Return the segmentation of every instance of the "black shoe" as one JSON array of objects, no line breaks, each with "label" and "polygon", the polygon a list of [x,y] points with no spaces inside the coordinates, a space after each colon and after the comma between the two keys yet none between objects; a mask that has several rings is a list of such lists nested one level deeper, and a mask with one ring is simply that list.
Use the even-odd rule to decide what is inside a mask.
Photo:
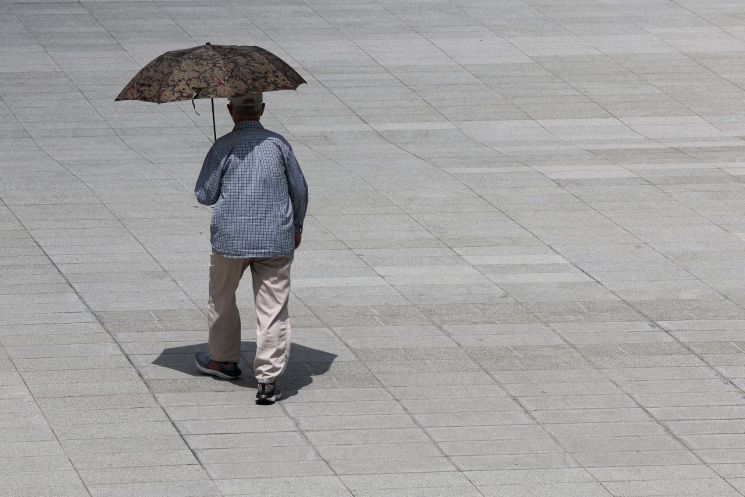
[{"label": "black shoe", "polygon": [[256,399],[256,404],[273,404],[275,401],[280,399],[282,395],[280,391],[275,382],[269,383],[258,383]]},{"label": "black shoe", "polygon": [[195,356],[196,367],[203,373],[227,380],[234,380],[241,376],[241,372],[236,363],[228,362],[219,362],[211,360],[209,356],[206,352],[197,352]]}]

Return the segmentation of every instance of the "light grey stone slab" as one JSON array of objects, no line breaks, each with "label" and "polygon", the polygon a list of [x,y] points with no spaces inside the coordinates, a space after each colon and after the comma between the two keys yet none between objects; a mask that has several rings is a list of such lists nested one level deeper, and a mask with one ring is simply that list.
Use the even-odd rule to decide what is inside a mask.
[{"label": "light grey stone slab", "polygon": [[145,384],[140,381],[133,382],[129,381],[126,382],[85,383],[53,384],[46,384],[28,385],[32,395],[38,398],[64,398],[73,399],[77,397],[87,397],[91,395],[117,395],[146,394],[148,390]]},{"label": "light grey stone slab", "polygon": [[183,435],[207,434],[238,433],[248,433],[259,432],[266,433],[288,431],[293,431],[295,427],[294,423],[289,419],[280,416],[277,412],[274,417],[243,419],[225,419],[193,420],[179,421],[174,424]]},{"label": "light grey stone slab", "polygon": [[561,453],[565,450],[550,438],[538,438],[536,439],[496,440],[480,441],[448,442],[442,442],[438,444],[446,455],[451,456],[482,455],[498,454],[502,455],[509,454]]},{"label": "light grey stone slab", "polygon": [[578,382],[558,382],[556,383],[547,381],[539,383],[534,382],[524,383],[511,383],[505,385],[505,389],[511,394],[518,398],[527,397],[543,397],[577,395],[616,395],[624,393],[621,389],[609,381]]},{"label": "light grey stone slab", "polygon": [[300,433],[287,431],[289,432],[279,432],[275,434],[257,433],[212,434],[198,435],[190,435],[184,436],[184,439],[193,450],[201,450],[219,448],[236,448],[247,447],[278,446],[282,447],[291,446],[302,446],[307,444]]},{"label": "light grey stone slab", "polygon": [[267,495],[270,491],[276,495],[308,495],[309,488],[317,495],[343,495],[346,489],[341,481],[335,476],[299,476],[297,477],[274,478],[232,479],[220,480],[216,482],[218,489],[225,495]]},{"label": "light grey stone slab", "polygon": [[215,463],[206,465],[206,469],[210,476],[217,480],[252,478],[260,478],[270,474],[274,477],[294,477],[313,476],[332,475],[334,474],[326,461],[319,460],[311,461],[296,460],[291,463],[285,462],[270,462],[258,461],[238,463]]},{"label": "light grey stone slab", "polygon": [[80,471],[81,478],[89,485],[112,485],[155,482],[173,482],[177,485],[181,482],[204,480],[206,476],[205,471],[198,465],[182,465],[117,468],[107,469],[99,468]]},{"label": "light grey stone slab", "polygon": [[483,372],[480,371],[460,373],[459,379],[448,373],[410,373],[405,375],[388,373],[378,373],[376,376],[383,384],[389,387],[428,386],[434,383],[442,384],[444,386],[450,386],[468,383],[475,385],[489,385],[494,383],[493,379]]},{"label": "light grey stone slab", "polygon": [[465,471],[504,469],[541,469],[578,467],[578,464],[567,454],[534,454],[527,455],[523,454],[508,455],[510,454],[490,455],[460,456],[452,457],[451,460],[460,470]]},{"label": "light grey stone slab", "polygon": [[13,457],[2,458],[2,468],[0,471],[0,475],[16,475],[22,473],[32,473],[27,477],[32,478],[34,473],[38,473],[58,471],[63,471],[72,472],[74,469],[69,460],[64,454],[59,454],[52,456],[34,456],[11,458]]},{"label": "light grey stone slab", "polygon": [[429,442],[429,438],[421,429],[415,428],[380,428],[378,429],[354,429],[338,430],[316,431],[307,432],[308,439],[314,444],[319,445],[342,444],[389,443],[422,442]]},{"label": "light grey stone slab", "polygon": [[225,448],[205,449],[197,450],[196,453],[201,463],[207,466],[214,464],[225,464],[226,458],[229,454],[233,463],[249,463],[254,464],[259,463],[284,464],[290,466],[297,461],[316,461],[321,459],[315,448],[309,445],[305,446],[278,446],[274,445],[270,451],[260,451],[253,448]]},{"label": "light grey stone slab", "polygon": [[302,429],[307,431],[346,429],[350,430],[404,428],[414,427],[415,425],[409,416],[404,414],[388,414],[384,415],[368,415],[346,416],[341,415],[329,416],[302,416],[295,418]]},{"label": "light grey stone slab", "polygon": [[698,492],[703,492],[710,493],[714,495],[736,495],[740,493],[724,480],[720,478],[673,480],[641,481],[617,482],[604,482],[603,485],[614,494],[649,494],[653,492],[662,492],[669,495],[683,494],[694,494]]},{"label": "light grey stone slab", "polygon": [[328,416],[351,415],[377,415],[396,414],[404,412],[404,407],[393,401],[359,401],[355,402],[335,402],[331,403],[321,402],[302,402],[290,403],[283,405],[284,408],[289,415],[294,417],[305,416]]},{"label": "light grey stone slab", "polygon": [[83,425],[101,423],[126,423],[138,421],[141,422],[163,422],[168,420],[164,411],[159,407],[137,407],[133,408],[111,409],[104,408],[80,410],[68,410],[51,408],[45,409],[44,414],[46,418],[52,426],[68,426]]},{"label": "light grey stone slab", "polygon": [[81,497],[90,495],[76,473],[72,472],[62,471],[49,471],[51,472],[37,474],[32,478],[22,474],[9,477],[0,477],[0,491],[12,495],[16,495],[19,497],[24,497],[36,495],[44,497],[58,495]]},{"label": "light grey stone slab", "polygon": [[548,494],[557,496],[599,496],[606,497],[612,495],[601,485],[597,483],[579,483],[572,482],[568,483],[556,483],[517,485],[483,486],[478,488],[484,495],[489,497],[501,495],[510,496],[535,495]]},{"label": "light grey stone slab", "polygon": [[194,465],[198,463],[192,452],[186,447],[178,449],[147,449],[142,451],[105,453],[73,453],[69,454],[71,460],[79,471],[90,469],[123,468],[157,466],[173,466]]},{"label": "light grey stone slab", "polygon": [[436,457],[427,457],[421,455],[415,458],[387,458],[377,459],[373,458],[357,459],[352,458],[346,459],[332,459],[328,460],[329,464],[337,474],[371,474],[397,472],[403,473],[408,472],[414,473],[425,472],[454,471],[455,467],[447,458],[442,456]]},{"label": "light grey stone slab", "polygon": [[480,412],[441,413],[433,414],[418,414],[414,415],[415,419],[422,425],[427,427],[446,426],[458,427],[459,426],[477,426],[507,424],[529,424],[532,422],[527,413],[521,410],[516,410],[512,411]]},{"label": "light grey stone slab", "polygon": [[533,469],[466,471],[465,473],[472,482],[479,487],[503,485],[534,484],[586,483],[593,482],[593,476],[588,470],[581,468],[554,468],[550,469]]},{"label": "light grey stone slab", "polygon": [[459,495],[466,497],[478,496],[482,495],[476,488],[470,487],[462,487],[454,488],[449,486],[447,487],[430,487],[415,489],[411,488],[407,489],[364,490],[359,490],[355,491],[355,496],[368,497],[374,497],[388,495],[400,497],[417,497],[426,495],[437,496],[442,496],[453,495],[454,491]]},{"label": "light grey stone slab", "polygon": [[197,497],[210,497],[216,494],[217,490],[213,482],[206,480],[200,481],[178,481],[180,482],[167,481],[159,482],[110,484],[94,485],[89,485],[88,488],[92,496],[111,497],[115,497],[129,495],[136,493],[145,497],[156,496],[158,495],[172,497],[180,496]]},{"label": "light grey stone slab", "polygon": [[80,440],[106,438],[126,438],[138,436],[147,437],[167,437],[175,434],[173,427],[167,420],[163,421],[104,423],[90,423],[77,425],[55,426],[55,434],[59,440]]},{"label": "light grey stone slab", "polygon": [[326,459],[331,460],[342,459],[346,460],[351,459],[367,459],[371,458],[380,459],[392,459],[430,457],[441,457],[442,455],[437,446],[431,443],[424,443],[410,442],[408,443],[385,443],[353,445],[321,445],[317,446],[319,454]]},{"label": "light grey stone slab", "polygon": [[661,450],[656,450],[653,449],[644,451],[635,450],[625,451],[599,451],[573,452],[572,457],[585,467],[589,469],[598,466],[646,466],[650,467],[659,466],[682,465],[694,465],[700,462],[698,458],[689,450],[685,449]]}]

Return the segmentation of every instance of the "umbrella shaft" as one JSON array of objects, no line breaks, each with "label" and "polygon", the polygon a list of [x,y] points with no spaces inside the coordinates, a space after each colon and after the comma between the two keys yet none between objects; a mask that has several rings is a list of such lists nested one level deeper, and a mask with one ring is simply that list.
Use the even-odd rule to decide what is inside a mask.
[{"label": "umbrella shaft", "polygon": [[211,98],[211,105],[212,115],[213,129],[214,141],[216,141],[216,129],[215,120],[214,103],[214,99]]}]

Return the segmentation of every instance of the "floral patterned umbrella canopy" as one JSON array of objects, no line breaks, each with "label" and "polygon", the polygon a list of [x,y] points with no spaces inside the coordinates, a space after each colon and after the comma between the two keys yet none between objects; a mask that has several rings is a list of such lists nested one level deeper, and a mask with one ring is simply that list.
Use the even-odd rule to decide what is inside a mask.
[{"label": "floral patterned umbrella canopy", "polygon": [[[212,98],[237,96],[259,91],[266,91],[295,89],[305,81],[291,66],[272,53],[258,46],[241,46],[215,45],[207,44],[186,49],[167,52],[159,56],[142,68],[124,88],[115,100],[136,100],[160,103],[201,98]],[[213,104],[213,130],[214,128],[214,102]]]}]

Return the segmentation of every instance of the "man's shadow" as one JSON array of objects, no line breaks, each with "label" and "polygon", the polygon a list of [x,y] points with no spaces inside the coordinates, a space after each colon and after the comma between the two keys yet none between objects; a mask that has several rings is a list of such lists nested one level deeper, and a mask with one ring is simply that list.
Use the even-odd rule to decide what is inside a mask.
[{"label": "man's shadow", "polygon": [[[288,367],[279,380],[279,384],[284,398],[293,396],[302,388],[313,383],[313,377],[322,375],[327,372],[337,355],[319,350],[292,343]],[[165,348],[151,364],[172,369],[193,376],[204,376],[195,366],[195,352],[207,350],[207,343]],[[241,346],[241,361],[239,365],[242,371],[242,377],[230,382],[248,388],[256,388],[257,383],[253,374],[252,365],[256,347],[254,341],[242,341]]]}]

